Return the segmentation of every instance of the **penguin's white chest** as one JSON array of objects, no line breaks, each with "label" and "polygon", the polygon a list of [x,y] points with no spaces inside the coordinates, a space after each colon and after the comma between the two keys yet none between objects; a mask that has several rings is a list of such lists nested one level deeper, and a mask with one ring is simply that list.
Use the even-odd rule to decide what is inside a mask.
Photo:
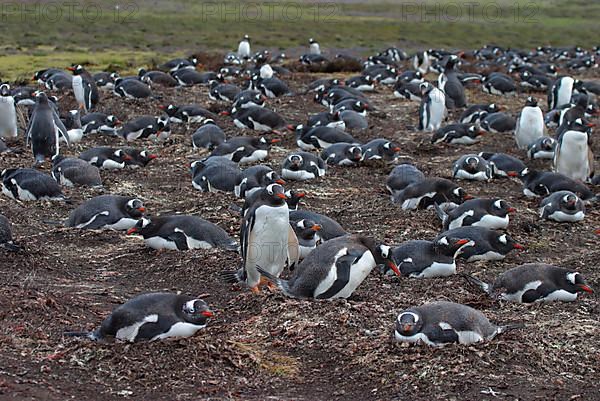
[{"label": "penguin's white chest", "polygon": [[185,322],[177,322],[171,326],[168,332],[162,333],[155,336],[150,340],[152,341],[159,340],[169,338],[177,338],[188,337],[192,336],[199,330],[207,326],[205,325],[195,325],[191,323]]},{"label": "penguin's white chest", "polygon": [[559,151],[555,153],[555,168],[557,172],[565,175],[573,179],[584,181],[588,179],[590,174],[590,169],[588,157],[588,139],[586,133],[577,131],[566,131],[563,135]]},{"label": "penguin's white chest", "polygon": [[13,138],[17,137],[16,111],[14,103],[14,99],[10,96],[0,96],[0,138]]},{"label": "penguin's white chest", "polygon": [[573,89],[574,80],[570,77],[566,77],[561,80],[561,84],[559,88],[557,96],[557,101],[555,107],[556,109],[563,105],[570,103],[572,95]]},{"label": "penguin's white chest", "polygon": [[254,226],[249,236],[248,250],[247,254],[249,260],[246,261],[246,266],[259,266],[266,271],[278,277],[282,272],[286,262],[288,253],[289,214],[287,205],[277,207],[265,206],[255,209]]},{"label": "penguin's white chest", "polygon": [[[329,299],[340,298],[348,298],[364,280],[376,265],[373,255],[370,251],[365,251],[362,256],[351,265],[347,283],[336,293],[329,297]],[[331,266],[327,276],[319,285],[315,290],[314,295],[315,298],[329,290],[334,284],[338,278],[337,266],[335,263]],[[336,261],[340,257],[346,254],[348,248],[344,248],[339,251],[335,258]]]},{"label": "penguin's white chest", "polygon": [[450,276],[456,273],[456,266],[455,262],[449,263],[442,263],[434,261],[431,265],[419,273],[415,273],[411,274],[411,277],[418,278],[422,278],[443,277]]},{"label": "penguin's white chest", "polygon": [[79,105],[84,105],[85,103],[85,93],[84,89],[83,80],[81,76],[79,75],[75,75],[77,76],[73,76],[72,83],[72,84],[74,95]]},{"label": "penguin's white chest", "polygon": [[544,135],[544,123],[542,111],[539,107],[525,107],[522,112],[519,121],[519,125],[515,131],[518,146],[523,149],[536,140]]}]

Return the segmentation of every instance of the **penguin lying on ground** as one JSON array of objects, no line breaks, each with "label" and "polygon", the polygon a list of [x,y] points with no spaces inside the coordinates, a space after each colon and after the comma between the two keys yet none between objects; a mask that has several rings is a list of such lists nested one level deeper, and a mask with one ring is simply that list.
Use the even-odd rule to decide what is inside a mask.
[{"label": "penguin lying on ground", "polygon": [[492,167],[484,158],[474,154],[469,154],[461,156],[461,157],[453,163],[453,178],[458,179],[482,181],[488,181],[493,178]]},{"label": "penguin lying on ground", "polygon": [[66,332],[65,335],[87,337],[93,340],[100,341],[112,338],[123,341],[133,342],[145,340],[151,341],[171,338],[192,336],[199,330],[206,326],[208,318],[212,318],[213,314],[203,300],[184,295],[168,293],[147,293],[135,297],[118,307],[104,320],[99,328],[93,332]]},{"label": "penguin lying on ground", "polygon": [[374,139],[367,143],[361,146],[362,150],[362,161],[377,160],[392,161],[396,159],[397,155],[400,150],[400,147],[394,143],[386,139],[378,138],[379,139]]},{"label": "penguin lying on ground", "polygon": [[316,234],[316,237],[322,241],[327,241],[348,234],[338,222],[327,216],[307,210],[291,210],[289,215],[290,223],[293,224],[297,223],[303,220],[309,220],[314,222],[321,227]]},{"label": "penguin lying on ground", "polygon": [[310,180],[324,176],[326,172],[326,164],[322,159],[311,153],[300,151],[296,152],[293,152],[287,155],[282,165],[282,178],[286,179],[302,181],[305,180]]},{"label": "penguin lying on ground", "polygon": [[299,246],[299,259],[302,260],[314,249],[321,243],[321,238],[316,234],[321,230],[321,226],[311,220],[303,219],[297,222],[290,222],[296,234]]},{"label": "penguin lying on ground", "polygon": [[485,134],[475,124],[465,124],[461,123],[459,124],[449,124],[439,129],[432,134],[431,143],[436,144],[444,142],[445,143],[471,145],[480,141],[480,137]]},{"label": "penguin lying on ground", "polygon": [[2,179],[2,193],[12,199],[24,201],[49,200],[59,200],[63,201],[68,199],[63,194],[59,185],[53,178],[35,169],[21,168],[4,169],[0,175],[0,179]]},{"label": "penguin lying on ground", "polygon": [[416,167],[409,163],[404,163],[397,166],[391,171],[386,180],[386,188],[391,195],[392,203],[399,197],[404,189],[411,184],[425,180],[425,175]]},{"label": "penguin lying on ground", "polygon": [[498,177],[523,177],[528,171],[528,169],[524,163],[519,159],[504,153],[497,153],[481,152],[478,156],[488,161],[492,168],[492,172],[495,178]]},{"label": "penguin lying on ground", "polygon": [[438,301],[429,303],[416,307],[412,307],[400,313],[396,319],[395,330],[395,337],[396,341],[414,343],[421,342],[431,346],[439,347],[447,344],[454,343],[465,345],[491,340],[500,334],[512,329],[523,327],[521,325],[497,326],[491,323],[483,313],[468,306],[446,301]]},{"label": "penguin lying on ground", "polygon": [[83,229],[102,229],[125,230],[129,229],[135,226],[146,210],[141,200],[134,197],[114,195],[100,195],[86,201],[80,205],[70,213],[68,218],[65,222],[65,226]]},{"label": "penguin lying on ground", "polygon": [[203,192],[213,192],[217,190],[229,192],[233,192],[236,184],[240,179],[241,175],[241,171],[237,163],[230,160],[226,157],[222,156],[212,156],[206,159],[192,162],[190,167],[192,178],[192,184],[194,188]]},{"label": "penguin lying on ground", "polygon": [[447,211],[441,209],[439,206],[435,205],[436,212],[441,220],[444,230],[467,226],[478,226],[493,229],[507,229],[509,222],[509,214],[517,211],[508,204],[508,203],[500,199],[487,199],[480,198],[468,200],[454,208]]},{"label": "penguin lying on ground", "polygon": [[557,301],[575,301],[581,292],[593,293],[592,288],[588,286],[584,278],[580,273],[567,269],[543,263],[530,263],[515,267],[500,274],[492,284],[487,283],[469,275],[465,275],[468,281],[479,287],[487,294],[494,298],[513,302],[524,303]]},{"label": "penguin lying on ground", "polygon": [[574,193],[570,191],[559,191],[554,193],[543,199],[540,205],[540,218],[551,220],[558,222],[577,222],[583,220],[585,216],[585,207],[581,199]]},{"label": "penguin lying on ground", "polygon": [[146,167],[150,161],[157,159],[158,155],[150,153],[146,150],[141,150],[130,147],[123,147],[121,149],[126,156],[130,156],[125,161],[126,166],[133,169],[142,167]]},{"label": "penguin lying on ground", "polygon": [[55,155],[53,159],[52,177],[60,184],[68,187],[72,187],[76,185],[81,185],[85,186],[98,187],[102,187],[102,181],[99,170],[96,166],[90,164],[84,160],[76,158],[65,157],[61,155]]},{"label": "penguin lying on ground", "polygon": [[194,149],[203,148],[212,151],[221,144],[227,140],[222,129],[211,119],[206,119],[203,123],[192,135],[192,145]]},{"label": "penguin lying on ground", "polygon": [[472,199],[472,195],[467,195],[464,190],[453,182],[443,178],[426,178],[422,180],[411,184],[400,191],[393,201],[400,204],[403,210],[425,209],[431,207],[435,204],[442,206],[448,204],[460,204],[465,200]]},{"label": "penguin lying on ground", "polygon": [[437,236],[436,241],[444,237],[469,239],[475,244],[465,249],[457,256],[470,262],[481,260],[501,260],[505,258],[507,254],[516,249],[523,250],[525,248],[508,235],[500,231],[492,230],[486,227],[469,226],[465,227],[460,227],[445,231]]},{"label": "penguin lying on ground", "polygon": [[86,161],[92,165],[102,169],[123,169],[126,165],[127,161],[131,160],[131,156],[125,153],[122,149],[118,149],[109,147],[95,147],[82,152],[79,156],[79,158]]},{"label": "penguin lying on ground", "polygon": [[258,267],[258,271],[277,286],[285,295],[292,298],[322,299],[349,298],[377,264],[386,264],[399,276],[400,272],[392,260],[390,247],[382,244],[378,244],[371,238],[355,235],[349,235],[330,240],[318,246],[297,266],[289,280],[283,280]]},{"label": "penguin lying on ground", "polygon": [[328,165],[349,166],[355,166],[362,160],[363,156],[361,145],[355,145],[348,143],[336,143],[323,150],[320,156]]},{"label": "penguin lying on ground", "polygon": [[285,185],[285,181],[280,178],[278,174],[269,167],[265,165],[255,165],[257,166],[252,166],[242,171],[241,175],[239,175],[233,191],[237,197],[246,198],[252,195],[252,193],[275,183],[281,185]]},{"label": "penguin lying on ground", "polygon": [[544,136],[530,144],[527,150],[527,154],[530,159],[553,159],[556,146],[556,140],[550,137],[546,137]]},{"label": "penguin lying on ground", "polygon": [[586,185],[581,182],[577,181],[558,173],[541,171],[530,171],[522,178],[524,187],[523,192],[527,197],[533,197],[546,196],[558,191],[565,190],[576,193],[582,200],[587,201],[594,199],[595,195]]}]

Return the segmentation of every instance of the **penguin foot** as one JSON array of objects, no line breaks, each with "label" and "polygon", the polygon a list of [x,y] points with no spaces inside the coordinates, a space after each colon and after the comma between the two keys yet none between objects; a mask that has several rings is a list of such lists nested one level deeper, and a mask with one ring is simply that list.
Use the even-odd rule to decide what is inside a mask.
[{"label": "penguin foot", "polygon": [[260,295],[260,289],[258,284],[257,286],[251,287],[252,294],[253,293],[258,295],[259,293]]}]

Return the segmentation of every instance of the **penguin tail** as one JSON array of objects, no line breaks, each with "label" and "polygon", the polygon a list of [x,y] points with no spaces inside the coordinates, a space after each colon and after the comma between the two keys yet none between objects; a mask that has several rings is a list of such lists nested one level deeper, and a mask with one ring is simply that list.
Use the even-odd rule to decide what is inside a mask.
[{"label": "penguin tail", "polygon": [[241,270],[233,271],[224,271],[220,273],[221,277],[223,281],[230,284],[245,283],[245,273],[243,269],[239,269]]},{"label": "penguin tail", "polygon": [[23,247],[11,241],[9,242],[8,242],[0,244],[0,248],[2,248],[8,251],[13,252],[19,252],[23,250]]},{"label": "penguin tail", "polygon": [[49,225],[62,226],[66,226],[64,221],[48,220],[44,219],[43,221],[42,219],[42,223]]},{"label": "penguin tail", "polygon": [[226,250],[235,252],[239,253],[240,249],[240,248],[236,241],[232,240],[230,241],[222,242],[221,247]]},{"label": "penguin tail", "polygon": [[481,280],[473,276],[466,273],[463,273],[459,275],[461,276],[468,282],[472,285],[479,288],[488,295],[492,295],[492,285]]},{"label": "penguin tail", "polygon": [[97,341],[101,339],[101,338],[97,332],[97,331],[90,332],[86,331],[66,331],[68,332],[63,332],[63,336],[68,337],[83,337],[89,339],[93,341]]},{"label": "penguin tail", "polygon": [[434,208],[438,217],[441,221],[443,226],[445,226],[448,216],[444,210],[436,203],[434,203]]},{"label": "penguin tail", "polygon": [[497,327],[496,335],[499,335],[507,332],[513,330],[523,329],[526,325],[522,323],[511,323],[513,324],[509,324]]},{"label": "penguin tail", "polygon": [[258,266],[256,267],[259,273],[270,281],[278,287],[286,296],[291,297],[296,297],[290,293],[290,290],[288,282],[279,278],[264,270],[260,267]]}]

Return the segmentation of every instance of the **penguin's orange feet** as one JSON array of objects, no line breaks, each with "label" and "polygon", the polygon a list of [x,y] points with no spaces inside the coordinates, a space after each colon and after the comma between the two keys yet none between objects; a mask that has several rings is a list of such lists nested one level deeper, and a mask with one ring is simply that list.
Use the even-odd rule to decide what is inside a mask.
[{"label": "penguin's orange feet", "polygon": [[252,287],[251,286],[251,291],[255,294],[260,294],[260,292],[259,285],[256,286]]},{"label": "penguin's orange feet", "polygon": [[269,281],[266,284],[267,288],[270,292],[274,292],[276,291],[278,287],[273,283]]}]

